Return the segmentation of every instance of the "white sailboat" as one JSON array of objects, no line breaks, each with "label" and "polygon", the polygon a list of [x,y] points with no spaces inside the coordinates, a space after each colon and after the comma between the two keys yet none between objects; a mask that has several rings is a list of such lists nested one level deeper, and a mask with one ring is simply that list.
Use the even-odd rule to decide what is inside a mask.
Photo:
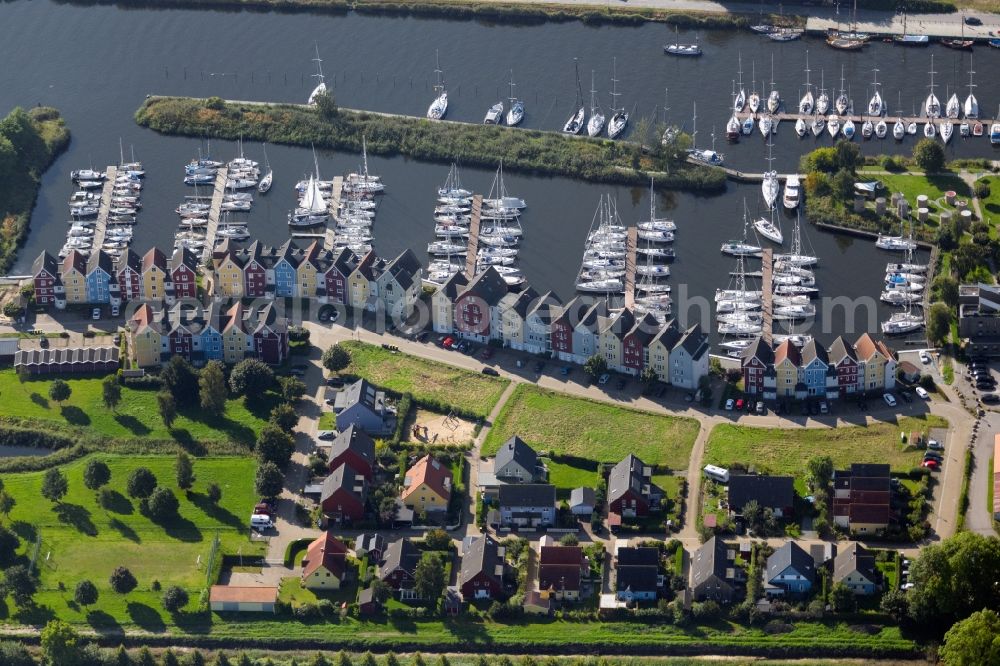
[{"label": "white sailboat", "polygon": [[829,133],[832,138],[836,138],[840,131],[841,127],[840,120],[838,116],[832,113],[827,119],[827,128]]},{"label": "white sailboat", "polygon": [[820,93],[816,100],[816,113],[821,116],[825,116],[830,108],[830,98],[825,89],[825,74],[824,70],[821,70],[821,80]]},{"label": "white sailboat", "polygon": [[268,192],[273,183],[273,171],[270,166],[266,151],[266,143],[263,147],[265,161],[266,173],[257,186],[258,192],[264,194]]},{"label": "white sailboat", "polygon": [[437,83],[434,88],[436,95],[434,99],[428,108],[427,117],[433,120],[439,120],[445,117],[448,106],[448,95],[442,77],[442,72],[439,61],[439,53],[436,49],[436,67],[435,71],[437,78]]},{"label": "white sailboat", "polygon": [[759,110],[761,100],[756,88],[755,69],[755,60],[752,63],[752,80],[751,91],[748,97],[748,105],[751,113],[756,114]]},{"label": "white sailboat", "polygon": [[740,52],[739,57],[738,80],[739,78],[737,93],[734,99],[734,112],[738,113],[742,111],[746,105],[747,100],[742,78],[742,58]]},{"label": "white sailboat", "polygon": [[970,68],[969,73],[970,77],[969,82],[969,93],[964,102],[963,109],[965,117],[971,119],[977,119],[979,116],[979,109],[978,102],[973,93],[973,89],[975,86],[973,83],[973,76],[974,72],[971,68],[971,60],[972,56],[970,56]]},{"label": "white sailboat", "polygon": [[612,93],[611,91],[612,103],[611,108],[612,116],[608,124],[608,136],[613,139],[619,136],[625,129],[629,120],[629,116],[624,107],[619,107],[617,103],[618,101],[616,69],[616,58],[613,58]]},{"label": "white sailboat", "polygon": [[877,79],[878,67],[873,68],[873,87],[874,93],[869,101],[868,108],[869,115],[875,117],[881,117],[885,110],[885,105],[878,86]]},{"label": "white sailboat", "polygon": [[754,223],[754,228],[758,233],[774,243],[780,245],[783,243],[783,236],[781,230],[774,213],[775,209],[773,207],[770,211],[770,218],[764,217],[758,218]]},{"label": "white sailboat", "polygon": [[801,243],[800,215],[796,210],[796,217],[794,222],[790,252],[786,254],[778,254],[774,255],[774,262],[779,271],[781,266],[804,268],[818,264],[818,257],[814,255],[808,255],[803,253]]},{"label": "white sailboat", "polygon": [[288,215],[288,224],[292,227],[309,227],[325,223],[329,217],[329,206],[321,190],[319,183],[320,179],[316,154],[313,148],[315,174],[311,175],[297,207]]},{"label": "white sailboat", "polygon": [[953,134],[954,128],[953,124],[948,120],[942,120],[939,124],[939,130],[942,141],[946,144],[949,142]]},{"label": "white sailboat", "polygon": [[929,93],[924,104],[924,111],[926,116],[930,119],[941,117],[941,104],[934,92],[934,74],[936,73],[933,69],[933,53],[931,56],[931,69],[929,70],[930,78]]},{"label": "white sailboat", "polygon": [[956,93],[952,93],[949,98],[945,108],[945,114],[947,118],[953,119],[957,119],[961,112],[961,104]]},{"label": "white sailboat", "polygon": [[844,123],[842,127],[842,132],[845,138],[849,140],[852,140],[855,134],[855,125],[852,119],[848,118]]},{"label": "white sailboat", "polygon": [[702,51],[697,42],[692,44],[681,44],[679,41],[679,35],[678,28],[675,24],[675,42],[672,44],[668,44],[663,47],[665,53],[677,56],[700,56]]},{"label": "white sailboat", "polygon": [[574,63],[577,93],[575,107],[577,110],[569,118],[563,126],[563,132],[570,134],[579,134],[583,129],[585,124],[586,112],[585,108],[582,104],[582,92],[579,75],[578,64],[578,59],[574,57]]},{"label": "white sailboat", "polygon": [[781,101],[780,95],[775,86],[774,77],[774,57],[772,52],[771,59],[771,89],[767,101],[767,108],[772,114],[777,112],[778,108],[780,107]]},{"label": "white sailboat", "polygon": [[850,107],[850,100],[846,92],[844,84],[844,67],[842,64],[840,91],[834,103],[837,114],[844,115]]},{"label": "white sailboat", "polygon": [[714,149],[714,131],[712,136],[713,140],[713,150],[697,148],[697,122],[696,103],[693,101],[693,120],[692,143],[692,148],[688,149],[687,153],[690,158],[703,163],[711,165],[721,165],[724,161],[724,155],[717,153]]},{"label": "white sailboat", "polygon": [[327,92],[327,88],[325,82],[325,78],[322,71],[322,59],[319,58],[318,43],[315,44],[316,56],[313,60],[316,64],[317,68],[317,74],[312,75],[319,81],[311,93],[307,101],[308,105],[316,105],[319,97]]},{"label": "white sailboat", "polygon": [[605,121],[605,117],[601,110],[596,98],[596,90],[594,86],[595,74],[592,69],[592,82],[590,106],[590,118],[587,125],[587,129],[589,137],[594,137],[600,134],[604,127]]},{"label": "white sailboat", "polygon": [[518,125],[524,119],[525,107],[523,101],[514,97],[514,83],[512,77],[512,71],[511,69],[509,83],[510,95],[509,100],[510,104],[506,119],[507,125],[512,127]]},{"label": "white sailboat", "polygon": [[[806,79],[805,87],[806,93],[800,98],[799,105],[799,113],[805,115],[811,114],[815,105],[813,93],[811,87],[809,74],[810,72],[808,61],[808,49],[806,52],[806,65],[805,69]],[[799,136],[804,136],[804,131],[801,135]]]}]

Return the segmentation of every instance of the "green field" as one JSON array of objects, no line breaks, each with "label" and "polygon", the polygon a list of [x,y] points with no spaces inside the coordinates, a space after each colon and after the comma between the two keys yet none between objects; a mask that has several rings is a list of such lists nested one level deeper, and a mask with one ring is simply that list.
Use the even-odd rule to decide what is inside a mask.
[{"label": "green field", "polygon": [[922,450],[900,444],[900,432],[925,431],[933,427],[947,427],[947,422],[937,416],[929,415],[925,417],[903,417],[896,423],[876,423],[871,425],[828,428],[767,429],[721,424],[713,429],[707,442],[704,462],[725,467],[740,463],[773,473],[797,474],[803,472],[807,460],[814,455],[829,455],[838,469],[853,463],[889,463],[893,471],[906,471],[920,465]]},{"label": "green field", "polygon": [[502,443],[516,434],[538,451],[546,451],[601,462],[618,462],[631,452],[648,464],[665,465],[673,469],[686,469],[699,424],[693,419],[664,416],[542,390],[528,385],[519,385],[505,405],[492,427],[483,445],[482,456],[487,457],[496,453]]},{"label": "green field", "polygon": [[980,201],[982,212],[985,218],[993,224],[1000,223],[1000,177],[994,176],[987,176],[983,178],[989,183],[990,189],[990,196]]},{"label": "green field", "polygon": [[52,379],[27,379],[22,381],[13,370],[0,371],[0,402],[4,416],[53,421],[82,428],[92,433],[114,438],[173,439],[186,439],[190,441],[233,441],[251,444],[266,421],[272,404],[266,403],[253,412],[247,408],[242,399],[228,401],[225,416],[217,419],[208,418],[197,409],[182,411],[173,425],[172,432],[167,430],[159,415],[155,390],[137,390],[122,386],[122,399],[115,412],[103,405],[101,378],[87,378],[65,379],[72,390],[71,398],[60,405],[49,399],[48,394]]},{"label": "green field", "polygon": [[576,488],[585,486],[586,487],[595,488],[600,480],[599,474],[596,468],[584,467],[565,462],[559,462],[546,458],[545,463],[549,471],[548,482],[556,487],[558,499],[568,499],[571,491]]},{"label": "green field", "polygon": [[[57,506],[40,495],[42,472],[4,474],[5,489],[18,501],[7,523],[20,536],[26,564],[35,551],[34,543],[40,538],[37,565],[40,575],[40,590],[36,597],[38,609],[17,616],[22,621],[35,621],[41,617],[54,616],[76,623],[85,623],[103,627],[130,624],[152,629],[172,622],[159,603],[160,593],[150,590],[155,580],[165,587],[178,584],[188,590],[193,608],[205,583],[207,563],[215,536],[220,536],[220,553],[262,554],[263,544],[249,542],[246,518],[256,499],[252,489],[256,462],[249,458],[231,457],[194,459],[195,484],[189,495],[175,487],[173,456],[117,456],[94,454],[106,462],[113,473],[108,488],[115,492],[113,504],[106,510],[97,504],[96,494],[85,487],[82,478],[84,466],[93,455],[61,467],[68,479],[68,493]],[[129,473],[139,465],[151,469],[161,486],[172,489],[180,503],[178,518],[161,526],[140,513],[137,501],[127,497],[126,484]],[[139,581],[136,590],[124,596],[112,592],[107,581],[112,570],[119,565],[128,567]],[[84,578],[93,581],[100,593],[98,603],[85,610],[73,603],[73,589]],[[204,494],[209,483],[217,483],[223,491],[219,505],[213,505]],[[0,604],[0,616],[6,618],[16,611],[13,603]]]},{"label": "green field", "polygon": [[[932,215],[941,210],[954,210],[954,207],[948,205],[942,200],[948,190],[955,191],[959,198],[971,199],[971,191],[967,184],[956,173],[933,176],[928,176],[918,173],[911,173],[891,174],[879,173],[871,177],[882,182],[886,188],[883,194],[888,200],[892,193],[902,192],[910,205],[911,210],[915,211],[917,196],[923,194],[928,196],[930,203],[930,211]],[[935,201],[939,199],[944,208],[936,206]],[[864,178],[866,173],[862,170],[858,176]]]},{"label": "green field", "polygon": [[379,386],[400,393],[410,393],[416,399],[452,406],[481,417],[486,417],[497,402],[510,380],[492,377],[400,353],[393,353],[373,345],[357,342],[343,342],[351,356],[351,365],[341,373],[361,377]]}]

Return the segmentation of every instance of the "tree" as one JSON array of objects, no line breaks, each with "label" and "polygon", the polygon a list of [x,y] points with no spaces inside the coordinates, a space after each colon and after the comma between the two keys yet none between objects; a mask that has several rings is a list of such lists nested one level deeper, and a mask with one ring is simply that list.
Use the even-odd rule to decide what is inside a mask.
[{"label": "tree", "polygon": [[584,369],[587,374],[593,378],[595,378],[603,374],[607,371],[607,361],[601,354],[595,354],[588,358],[584,365]]},{"label": "tree", "polygon": [[221,500],[222,496],[222,491],[219,485],[215,483],[210,483],[206,490],[206,495],[212,504],[217,504]]},{"label": "tree", "polygon": [[154,474],[147,467],[137,467],[129,475],[126,488],[130,497],[141,499],[147,498],[152,494],[158,483]]},{"label": "tree", "polygon": [[398,510],[396,498],[392,496],[384,496],[379,502],[378,506],[379,522],[383,525],[392,525],[396,519]]},{"label": "tree", "polygon": [[928,310],[927,315],[926,329],[928,338],[933,344],[940,344],[948,335],[950,331],[951,311],[949,307],[943,302],[934,302]]},{"label": "tree", "polygon": [[49,398],[60,404],[66,400],[68,400],[72,392],[71,387],[64,381],[60,379],[55,379],[50,385],[48,390]]},{"label": "tree", "polygon": [[268,498],[277,497],[281,492],[283,485],[283,475],[279,467],[272,462],[263,462],[258,467],[255,482],[255,489],[258,495]]},{"label": "tree", "polygon": [[316,96],[315,101],[316,107],[321,118],[329,122],[333,122],[338,117],[339,111],[334,97],[332,93],[327,90]]},{"label": "tree", "polygon": [[110,482],[111,476],[111,470],[103,460],[91,458],[88,462],[85,467],[83,475],[84,484],[90,490],[95,491]]},{"label": "tree", "polygon": [[172,395],[176,404],[186,408],[196,405],[199,394],[199,378],[197,372],[183,356],[173,355],[161,372],[161,378],[164,389]]},{"label": "tree", "polygon": [[159,412],[164,424],[169,431],[177,417],[177,408],[175,398],[170,392],[164,391],[157,392],[157,400]]},{"label": "tree", "polygon": [[828,456],[814,456],[807,461],[808,481],[812,489],[817,492],[824,491],[828,488],[833,472],[833,464],[832,459]]},{"label": "tree", "polygon": [[351,360],[350,354],[341,344],[335,344],[326,349],[323,353],[321,358],[322,366],[329,371],[338,373],[349,365]]},{"label": "tree", "polygon": [[76,631],[68,624],[60,620],[50,620],[41,632],[41,643],[47,664],[54,666],[69,666],[79,663],[79,648],[80,640]]},{"label": "tree", "polygon": [[910,617],[925,627],[947,626],[979,610],[1000,608],[1000,586],[983,583],[996,580],[996,572],[1000,570],[1000,538],[982,536],[972,532],[963,531],[940,543],[925,547],[912,565],[910,579],[914,586],[908,593]]},{"label": "tree", "polygon": [[89,580],[81,580],[76,586],[74,594],[74,601],[81,606],[89,606],[97,602],[99,596],[97,587]]},{"label": "tree", "polygon": [[905,591],[893,588],[887,591],[883,596],[880,602],[880,609],[894,619],[898,623],[908,616],[909,610],[908,598]]},{"label": "tree", "polygon": [[136,579],[129,569],[123,566],[118,566],[112,573],[109,579],[110,587],[117,593],[122,594],[126,594],[135,589],[138,583]]},{"label": "tree", "polygon": [[102,395],[105,406],[110,410],[114,411],[120,402],[122,393],[120,385],[115,375],[107,375],[102,382]]},{"label": "tree", "polygon": [[2,641],[0,644],[0,664],[4,664],[4,666],[36,666],[36,662],[26,647],[13,641]]},{"label": "tree", "polygon": [[45,472],[43,478],[41,492],[44,497],[54,503],[58,504],[68,491],[68,483],[65,474],[57,468],[51,468]]},{"label": "tree", "polygon": [[855,594],[847,585],[842,582],[837,582],[832,587],[830,593],[830,602],[836,612],[854,612],[857,607],[857,600]]},{"label": "tree", "polygon": [[442,559],[438,553],[430,553],[424,552],[416,567],[414,574],[414,587],[417,595],[429,605],[435,604],[442,594],[446,584]]},{"label": "tree", "polygon": [[742,510],[742,515],[748,526],[756,530],[761,524],[762,518],[762,510],[757,500],[750,499],[744,506]]},{"label": "tree", "polygon": [[280,387],[283,399],[289,403],[293,403],[300,399],[307,392],[307,387],[302,381],[295,377],[279,377],[278,382]]},{"label": "tree", "polygon": [[959,283],[955,278],[949,275],[938,275],[932,284],[934,294],[936,299],[945,303],[950,307],[954,307],[958,305],[959,287]]},{"label": "tree", "polygon": [[288,433],[274,425],[268,424],[263,427],[256,443],[257,458],[262,462],[271,462],[282,468],[288,464],[294,451],[294,440]]},{"label": "tree", "polygon": [[652,383],[658,379],[658,375],[653,367],[649,365],[645,366],[639,376],[641,382],[647,385]]},{"label": "tree", "polygon": [[10,566],[15,560],[16,556],[16,552],[20,544],[20,540],[16,534],[5,526],[0,525],[0,567]]},{"label": "tree", "polygon": [[949,666],[1000,666],[1000,616],[993,610],[985,609],[974,613],[967,618],[956,623],[945,634],[943,646],[939,650],[939,657]]},{"label": "tree", "polygon": [[11,595],[16,605],[20,608],[27,607],[32,601],[32,597],[36,590],[36,582],[34,578],[24,565],[15,565],[6,569],[4,577],[3,588],[4,592]]},{"label": "tree", "polygon": [[184,490],[190,489],[193,485],[196,478],[194,473],[192,459],[183,451],[178,453],[175,463],[175,477],[178,487]]},{"label": "tree", "polygon": [[579,545],[579,540],[578,536],[574,533],[567,533],[560,538],[559,543],[564,546],[575,546]]},{"label": "tree", "polygon": [[945,160],[945,154],[942,145],[937,141],[925,138],[920,140],[915,146],[913,150],[913,158],[917,165],[926,173],[931,174],[938,172],[943,168]]},{"label": "tree", "polygon": [[5,518],[9,518],[9,514],[16,504],[16,501],[12,495],[5,490],[0,490],[0,514],[3,514]]},{"label": "tree", "polygon": [[176,613],[189,603],[189,596],[185,589],[178,586],[170,586],[164,593],[161,600],[162,605],[165,610],[171,613]]},{"label": "tree", "polygon": [[23,309],[17,301],[11,300],[4,304],[2,312],[7,317],[12,319],[18,317],[23,313]]},{"label": "tree", "polygon": [[832,178],[831,185],[834,196],[841,201],[847,201],[852,198],[854,191],[854,172],[845,168],[841,168]]},{"label": "tree", "polygon": [[428,531],[424,538],[424,543],[428,550],[439,551],[448,550],[451,546],[451,538],[445,530],[438,528]]},{"label": "tree", "polygon": [[384,582],[376,576],[371,583],[371,587],[374,599],[381,604],[388,600],[392,595],[392,589]]},{"label": "tree", "polygon": [[285,432],[289,432],[293,430],[298,423],[299,418],[293,407],[286,403],[282,403],[275,406],[272,410],[268,421]]},{"label": "tree", "polygon": [[157,487],[147,499],[143,500],[145,511],[149,518],[157,522],[163,522],[176,517],[179,506],[179,502],[174,494],[170,489],[163,487]]},{"label": "tree", "polygon": [[222,364],[217,361],[211,361],[201,370],[198,382],[201,408],[206,412],[217,417],[224,414],[228,397],[228,393]]},{"label": "tree", "polygon": [[230,389],[234,394],[244,396],[251,400],[259,399],[268,390],[274,385],[274,374],[270,367],[258,359],[250,358],[242,361],[235,365],[230,375]]}]

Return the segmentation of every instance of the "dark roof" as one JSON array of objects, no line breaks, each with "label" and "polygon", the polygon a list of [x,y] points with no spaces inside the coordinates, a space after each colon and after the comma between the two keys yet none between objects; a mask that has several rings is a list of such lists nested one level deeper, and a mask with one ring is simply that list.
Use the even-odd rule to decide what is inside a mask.
[{"label": "dark roof", "polygon": [[794,478],[789,476],[741,475],[730,477],[729,486],[729,503],[731,508],[738,512],[742,510],[746,503],[752,500],[756,500],[762,509],[768,507],[784,509],[793,505],[794,489],[793,490]]},{"label": "dark roof", "polygon": [[144,272],[154,266],[160,267],[161,269],[166,270],[167,261],[163,252],[158,247],[154,247],[145,253],[142,260],[142,271]]},{"label": "dark roof", "polygon": [[446,296],[452,303],[458,295],[468,286],[469,281],[464,272],[458,271],[451,275],[448,279],[438,290]]},{"label": "dark roof", "polygon": [[725,579],[728,563],[727,554],[728,546],[718,537],[713,536],[710,540],[701,545],[695,552],[691,560],[691,586],[696,587],[714,575],[721,579]]},{"label": "dark roof", "polygon": [[363,533],[356,538],[355,543],[355,550],[362,550],[369,553],[373,550],[384,552],[386,547],[386,541],[384,537],[377,533]]},{"label": "dark roof", "polygon": [[390,543],[385,552],[384,559],[385,559],[382,570],[387,573],[400,568],[408,572],[412,575],[415,572],[416,566],[421,557],[421,553],[413,543],[407,537],[391,543]]},{"label": "dark roof", "polygon": [[676,345],[684,349],[693,360],[697,360],[709,350],[708,336],[703,333],[699,324],[695,324],[688,328]]},{"label": "dark roof", "polygon": [[659,551],[655,548],[623,548],[618,550],[616,570],[616,590],[620,592],[627,590],[634,592],[654,591],[658,588],[659,560]]},{"label": "dark roof", "polygon": [[133,249],[129,248],[118,257],[115,267],[117,271],[121,271],[128,267],[137,273],[141,273],[142,261],[138,254]]},{"label": "dark roof", "polygon": [[774,358],[774,353],[771,347],[764,340],[762,336],[758,336],[753,341],[742,353],[741,358],[744,362],[748,361],[755,357],[759,360],[766,366],[772,365]]},{"label": "dark roof", "polygon": [[542,323],[547,326],[560,317],[563,311],[561,301],[558,296],[554,292],[550,291],[537,298],[528,313],[529,316],[535,313]]},{"label": "dark roof", "polygon": [[881,478],[888,479],[890,476],[890,465],[886,464],[870,463],[853,463],[850,468],[851,476],[855,478]]},{"label": "dark roof", "polygon": [[636,319],[632,310],[626,307],[620,311],[611,315],[610,321],[601,332],[609,331],[618,339],[622,341],[632,329],[635,323]]},{"label": "dark roof", "polygon": [[331,447],[330,459],[333,460],[346,451],[351,450],[364,459],[374,468],[375,462],[375,444],[371,437],[361,429],[352,424],[333,440]]},{"label": "dark roof", "polygon": [[842,336],[838,336],[830,346],[828,354],[829,359],[832,364],[837,365],[846,358],[856,362],[857,360],[853,346]]},{"label": "dark roof", "polygon": [[594,506],[596,501],[596,495],[594,489],[587,487],[580,487],[572,490],[569,503],[570,507],[586,505],[587,506]]},{"label": "dark roof", "polygon": [[44,270],[54,277],[58,276],[59,273],[58,264],[53,256],[46,251],[42,251],[34,261],[32,267],[32,275],[36,276]]},{"label": "dark roof", "polygon": [[581,570],[585,564],[582,548],[578,546],[545,546],[540,549],[538,574],[539,580],[539,589],[544,590],[552,588],[559,590],[580,590]]},{"label": "dark roof", "polygon": [[613,467],[609,474],[608,481],[608,501],[612,502],[621,498],[630,489],[637,493],[645,495],[642,491],[644,485],[651,485],[645,474],[646,464],[634,455],[630,454]]},{"label": "dark roof", "polygon": [[503,444],[498,451],[495,457],[494,470],[498,470],[512,461],[532,473],[538,464],[538,457],[535,451],[527,444],[516,435],[514,435]]},{"label": "dark roof", "polygon": [[20,349],[15,352],[14,368],[24,366],[72,366],[80,364],[97,363],[117,363],[119,356],[119,347],[115,346],[99,347],[31,349]]},{"label": "dark roof", "polygon": [[873,583],[876,583],[876,575],[875,558],[869,551],[855,541],[841,550],[834,559],[832,579],[834,583],[842,581],[847,576],[856,571]]},{"label": "dark roof", "polygon": [[492,265],[484,271],[476,276],[466,288],[461,293],[461,295],[471,294],[479,298],[489,306],[496,306],[500,301],[508,292],[508,287],[506,282]]},{"label": "dark roof", "polygon": [[499,546],[496,540],[488,535],[483,535],[472,542],[470,547],[463,555],[458,580],[459,584],[463,585],[481,573],[499,582],[502,577],[503,558],[499,555]]},{"label": "dark roof", "polygon": [[664,324],[649,343],[651,345],[656,342],[661,343],[668,352],[674,348],[681,335],[677,325],[676,320],[671,319]]},{"label": "dark roof", "polygon": [[403,289],[409,289],[421,269],[421,264],[411,249],[408,248],[390,262],[385,269]]},{"label": "dark roof", "polygon": [[363,505],[365,500],[365,486],[363,480],[357,479],[360,475],[351,467],[346,463],[341,465],[324,479],[322,485],[321,502],[325,500],[339,490],[343,490],[352,495]]},{"label": "dark roof", "polygon": [[384,392],[379,390],[365,379],[359,379],[359,380],[347,386],[344,390],[342,403],[346,409],[360,403],[372,411],[381,411],[385,405],[383,404],[385,399]]},{"label": "dark roof", "polygon": [[354,252],[348,248],[342,248],[331,265],[345,277],[350,275],[355,269],[360,260]]},{"label": "dark roof", "polygon": [[176,270],[183,265],[196,273],[198,264],[196,256],[189,248],[181,246],[175,249],[168,263],[169,268],[171,272]]},{"label": "dark roof", "polygon": [[548,484],[506,484],[500,486],[498,490],[498,501],[500,506],[528,507],[549,506],[555,507],[556,491],[555,486]]},{"label": "dark roof", "polygon": [[770,581],[790,567],[810,581],[814,579],[815,564],[812,556],[795,542],[786,542],[767,559],[767,580]]},{"label": "dark roof", "polygon": [[659,550],[654,547],[624,547],[617,550],[616,557],[618,566],[658,566],[660,558]]}]

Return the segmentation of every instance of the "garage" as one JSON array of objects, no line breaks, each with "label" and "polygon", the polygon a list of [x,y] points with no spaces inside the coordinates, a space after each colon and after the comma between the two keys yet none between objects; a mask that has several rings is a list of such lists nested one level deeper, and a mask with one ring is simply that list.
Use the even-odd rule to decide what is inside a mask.
[{"label": "garage", "polygon": [[212,611],[219,612],[261,612],[274,613],[278,595],[278,587],[252,586],[232,586],[216,585],[211,587],[210,596],[210,606]]}]

